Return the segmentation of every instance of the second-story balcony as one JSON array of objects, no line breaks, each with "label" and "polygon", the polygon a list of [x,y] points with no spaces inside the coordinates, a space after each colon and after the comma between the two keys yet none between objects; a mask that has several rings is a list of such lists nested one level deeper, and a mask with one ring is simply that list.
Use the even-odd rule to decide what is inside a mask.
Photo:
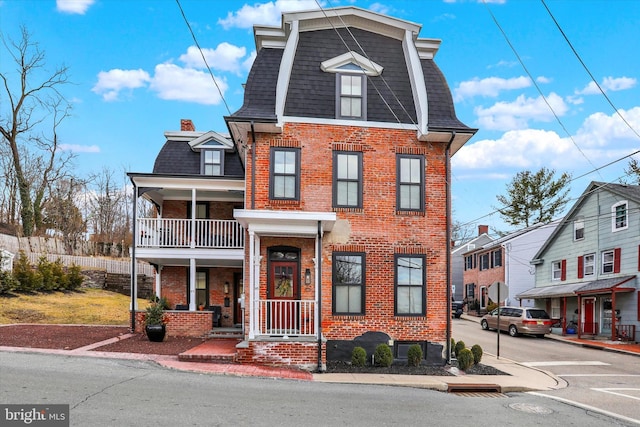
[{"label": "second-story balcony", "polygon": [[187,219],[159,218],[138,218],[137,225],[136,247],[143,248],[187,248],[210,249],[244,249],[244,229],[237,220]]}]

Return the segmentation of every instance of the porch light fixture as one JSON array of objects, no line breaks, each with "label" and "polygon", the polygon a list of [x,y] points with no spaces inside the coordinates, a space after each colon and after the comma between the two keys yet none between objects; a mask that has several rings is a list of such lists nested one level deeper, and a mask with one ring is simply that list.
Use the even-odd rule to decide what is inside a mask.
[{"label": "porch light fixture", "polygon": [[224,287],[224,294],[228,294],[229,292],[229,282],[225,282]]},{"label": "porch light fixture", "polygon": [[308,267],[305,271],[305,284],[307,285],[311,284],[311,272],[309,268]]}]

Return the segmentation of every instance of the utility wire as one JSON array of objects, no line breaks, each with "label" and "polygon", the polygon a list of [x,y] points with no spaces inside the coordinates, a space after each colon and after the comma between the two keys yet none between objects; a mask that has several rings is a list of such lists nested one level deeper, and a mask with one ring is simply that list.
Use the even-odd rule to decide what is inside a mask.
[{"label": "utility wire", "polygon": [[541,0],[541,2],[556,26],[562,35],[574,54],[578,60],[590,77],[601,93],[615,112],[622,120],[631,131],[640,139],[640,135],[630,124],[624,117],[620,112],[618,108],[616,107],[597,81],[576,50],[554,16],[546,4],[545,0]]},{"label": "utility wire", "polygon": [[211,69],[201,48],[194,33],[190,24],[187,19],[179,0],[175,0],[180,10],[182,17],[190,32],[193,40],[200,53],[203,60],[210,75],[227,110],[230,115],[231,113],[230,109],[228,105],[220,87],[213,74]]}]

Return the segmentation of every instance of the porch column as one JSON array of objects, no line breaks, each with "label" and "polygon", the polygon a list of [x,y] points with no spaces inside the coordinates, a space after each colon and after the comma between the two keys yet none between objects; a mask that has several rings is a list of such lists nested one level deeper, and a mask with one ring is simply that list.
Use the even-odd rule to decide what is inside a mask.
[{"label": "porch column", "polygon": [[582,298],[579,294],[578,297],[578,316],[577,329],[578,339],[582,338],[581,337],[581,332],[583,323],[582,320]]},{"label": "porch column", "polygon": [[195,188],[192,188],[191,212],[190,226],[191,230],[190,237],[190,247],[195,249],[196,220],[197,213],[196,210],[197,205],[196,200],[197,193]]},{"label": "porch column", "polygon": [[260,279],[260,239],[253,230],[249,230],[250,245],[249,252],[250,257],[249,262],[250,267],[249,270],[250,275],[249,282],[249,339],[254,339],[259,328],[260,300]]},{"label": "porch column", "polygon": [[161,273],[162,267],[163,266],[159,265],[156,267],[155,282],[155,293],[160,299],[161,295]]},{"label": "porch column", "polygon": [[190,294],[189,303],[189,311],[196,311],[196,260],[193,258],[190,259],[189,284],[189,296]]},{"label": "porch column", "polygon": [[612,290],[611,299],[611,340],[614,341],[617,339],[616,328],[616,292]]},{"label": "porch column", "polygon": [[561,325],[562,331],[561,335],[564,336],[566,335],[566,327],[567,323],[566,319],[567,307],[567,298],[566,296],[562,298],[562,320]]}]

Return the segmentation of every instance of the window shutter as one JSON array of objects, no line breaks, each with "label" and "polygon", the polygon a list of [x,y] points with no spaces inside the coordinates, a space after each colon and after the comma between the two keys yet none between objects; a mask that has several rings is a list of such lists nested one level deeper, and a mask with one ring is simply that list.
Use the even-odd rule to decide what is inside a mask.
[{"label": "window shutter", "polygon": [[614,251],[614,273],[618,273],[620,272],[621,264],[621,248],[616,248]]},{"label": "window shutter", "polygon": [[563,259],[561,262],[561,281],[565,281],[566,279],[566,260]]},{"label": "window shutter", "polygon": [[[638,271],[640,271],[640,245],[638,248]],[[638,314],[640,317],[640,312]],[[639,293],[639,297],[640,299],[640,295]]]},{"label": "window shutter", "polygon": [[579,278],[583,278],[584,276],[584,256],[580,256],[578,257],[578,261],[577,263],[578,267],[577,277]]}]

